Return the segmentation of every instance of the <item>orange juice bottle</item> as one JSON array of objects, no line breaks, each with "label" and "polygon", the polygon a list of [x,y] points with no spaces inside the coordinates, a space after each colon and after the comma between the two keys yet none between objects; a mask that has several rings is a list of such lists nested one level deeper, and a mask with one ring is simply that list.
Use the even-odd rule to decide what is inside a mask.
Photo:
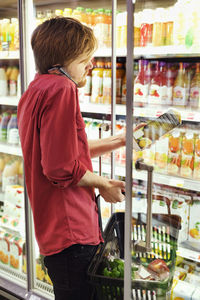
[{"label": "orange juice bottle", "polygon": [[140,13],[135,13],[134,18],[134,47],[139,47],[140,45],[140,37],[141,31],[140,33],[141,22]]},{"label": "orange juice bottle", "polygon": [[94,103],[100,103],[102,102],[103,86],[103,76],[104,66],[104,62],[103,60],[99,60],[96,62],[96,66],[92,71],[92,85],[91,102]]},{"label": "orange juice bottle", "polygon": [[181,176],[187,177],[191,178],[193,174],[194,164],[194,133],[191,131],[187,131],[183,137],[182,139],[182,143],[181,160],[181,168],[180,172]]},{"label": "orange juice bottle", "polygon": [[19,28],[18,19],[16,18],[11,18],[11,23],[9,25],[10,41],[9,49],[10,51],[14,51],[18,49],[19,49]]},{"label": "orange juice bottle", "polygon": [[167,9],[166,12],[165,29],[166,30],[165,35],[165,45],[173,45],[173,38],[174,22],[174,9],[175,8],[171,7]]},{"label": "orange juice bottle", "polygon": [[10,19],[6,19],[6,18],[2,20],[2,29],[1,36],[2,50],[8,51],[9,50],[10,36],[9,28],[10,26]]},{"label": "orange juice bottle", "polygon": [[44,17],[43,12],[39,11],[37,11],[36,14],[36,26],[40,25],[43,21]]},{"label": "orange juice bottle", "polygon": [[117,67],[116,72],[116,102],[117,104],[121,104],[122,92],[122,83],[125,73],[125,71],[124,66],[122,62],[117,62],[116,67]]},{"label": "orange juice bottle", "polygon": [[94,31],[94,33],[98,41],[98,44],[99,48],[103,48],[106,47],[107,33],[108,35],[107,25],[105,11],[103,8],[99,8],[101,9],[98,9],[98,12],[95,18]]},{"label": "orange juice bottle", "polygon": [[191,107],[196,108],[200,107],[200,63],[197,63],[196,66],[196,72],[191,82],[190,91],[190,96],[189,103]]},{"label": "orange juice bottle", "polygon": [[179,129],[175,130],[169,135],[169,140],[168,159],[168,163],[167,170],[169,174],[173,174],[178,175],[180,170],[181,162],[181,133]]},{"label": "orange juice bottle", "polygon": [[48,8],[45,12],[45,20],[51,19],[53,16],[53,14],[51,10],[49,9]]},{"label": "orange juice bottle", "polygon": [[165,10],[162,8],[157,8],[155,11],[155,17],[153,26],[153,30],[152,45],[155,46],[163,46],[165,43]]},{"label": "orange juice bottle", "polygon": [[92,15],[93,10],[91,8],[87,8],[85,9],[86,17],[86,25],[91,28],[93,29],[93,13]]},{"label": "orange juice bottle", "polygon": [[72,9],[70,8],[64,8],[63,15],[65,17],[71,17],[72,15]]},{"label": "orange juice bottle", "polygon": [[74,11],[73,9],[72,17],[80,21],[81,23],[86,24],[86,16],[84,12],[84,8],[82,7],[77,7]]},{"label": "orange juice bottle", "polygon": [[109,61],[105,63],[105,67],[103,71],[103,91],[102,102],[105,104],[111,104],[111,79],[112,75],[111,62]]}]

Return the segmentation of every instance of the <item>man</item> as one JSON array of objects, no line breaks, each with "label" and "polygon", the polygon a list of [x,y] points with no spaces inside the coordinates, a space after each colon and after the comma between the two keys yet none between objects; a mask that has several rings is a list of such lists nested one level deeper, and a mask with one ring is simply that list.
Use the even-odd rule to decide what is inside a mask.
[{"label": "man", "polygon": [[33,33],[31,43],[34,54],[36,67],[38,72],[26,91],[21,98],[18,108],[18,125],[24,161],[26,185],[33,214],[36,237],[41,254],[45,256],[44,261],[53,284],[55,300],[90,300],[91,292],[86,280],[86,271],[99,243],[103,242],[98,223],[98,212],[93,189],[98,188],[101,195],[105,201],[112,203],[120,202],[124,200],[125,183],[121,181],[111,180],[95,175],[92,171],[91,158],[125,145],[125,135],[120,135],[97,141],[87,142],[84,123],[79,107],[77,87],[84,86],[87,73],[92,67],[91,59],[97,46],[92,30],[74,19],[61,17],[48,20],[37,27]]}]

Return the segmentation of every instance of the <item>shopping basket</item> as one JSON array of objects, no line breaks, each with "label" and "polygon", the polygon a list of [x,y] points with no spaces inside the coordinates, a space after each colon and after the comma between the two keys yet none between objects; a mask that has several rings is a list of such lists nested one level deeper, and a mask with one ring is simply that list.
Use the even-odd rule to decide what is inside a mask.
[{"label": "shopping basket", "polygon": [[[165,261],[170,271],[169,277],[163,281],[156,281],[136,279],[132,279],[132,299],[140,300],[157,300],[166,299],[166,293],[171,289],[174,274],[178,235],[181,224],[181,220],[180,216],[159,214],[152,214],[152,229],[151,242],[152,250],[150,253],[132,252],[132,260],[138,264],[146,266],[152,261],[159,258]],[[102,271],[106,264],[107,256],[112,255],[115,257],[124,258],[124,224],[125,214],[122,212],[118,212],[113,214],[108,222],[104,232],[104,243],[100,245],[88,269],[89,281],[95,288],[98,300],[123,300],[124,288],[124,282],[123,278],[114,278],[103,276]],[[137,213],[132,215],[132,243],[134,244],[137,240],[141,240],[145,241],[146,233],[146,214]]]}]

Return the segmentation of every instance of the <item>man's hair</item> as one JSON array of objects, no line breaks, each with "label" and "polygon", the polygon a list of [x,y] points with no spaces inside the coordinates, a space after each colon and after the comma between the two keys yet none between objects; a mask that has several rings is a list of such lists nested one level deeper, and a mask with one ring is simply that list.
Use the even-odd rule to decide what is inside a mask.
[{"label": "man's hair", "polygon": [[38,26],[34,31],[32,35],[31,42],[35,60],[36,68],[39,73],[44,74],[48,72],[48,69],[52,68],[55,65],[59,65],[63,66],[67,63],[70,63],[81,55],[84,54],[89,55],[95,51],[97,47],[97,41],[93,33],[92,29],[80,23],[79,21],[72,18],[62,17],[57,17],[48,20]]}]

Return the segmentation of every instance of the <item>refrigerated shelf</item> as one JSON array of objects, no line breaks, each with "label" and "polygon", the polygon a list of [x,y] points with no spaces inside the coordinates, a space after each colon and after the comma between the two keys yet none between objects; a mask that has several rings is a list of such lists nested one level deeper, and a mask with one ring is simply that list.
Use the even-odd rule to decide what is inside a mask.
[{"label": "refrigerated shelf", "polygon": [[[134,116],[137,117],[154,118],[158,117],[168,110],[167,109],[169,108],[163,106],[149,106],[145,107],[135,107],[134,110]],[[97,112],[100,114],[111,114],[111,105],[104,104],[86,103],[80,103],[80,108],[83,113],[92,113],[90,114]],[[199,122],[200,118],[200,110],[195,110],[189,109],[179,108],[173,107],[178,110],[181,114],[182,121],[195,122]],[[116,105],[116,115],[121,116],[125,116],[126,114],[126,106],[124,105]]]},{"label": "refrigerated shelf", "polygon": [[0,145],[0,152],[4,153],[18,156],[22,156],[22,148],[21,150],[20,146],[9,145],[9,144],[1,142]]},{"label": "refrigerated shelf", "polygon": [[[200,192],[200,181],[192,179],[166,174],[165,174],[154,172],[153,177],[153,182],[158,184],[162,184],[162,185],[180,188]],[[147,179],[147,173],[144,171],[136,171],[134,168],[133,173],[133,179],[141,180],[146,181]],[[116,169],[115,173],[118,177],[119,176],[125,177],[125,167],[123,166],[116,166],[115,171]],[[110,165],[108,164],[103,164],[102,167],[102,173],[109,174],[110,174]],[[93,161],[93,167],[94,171],[98,172],[99,168],[99,162],[97,161]]]},{"label": "refrigerated shelf", "polygon": [[18,50],[16,51],[0,51],[0,59],[10,59],[8,60],[13,59],[19,59],[20,57],[19,51]]},{"label": "refrigerated shelf", "polygon": [[0,105],[6,105],[13,106],[17,106],[19,101],[19,97],[15,96],[6,96],[2,97],[1,95],[0,100]]},{"label": "refrigerated shelf", "polygon": [[191,250],[183,247],[179,246],[177,251],[177,255],[178,255],[185,258],[199,263],[200,261],[200,252],[198,251]]}]

